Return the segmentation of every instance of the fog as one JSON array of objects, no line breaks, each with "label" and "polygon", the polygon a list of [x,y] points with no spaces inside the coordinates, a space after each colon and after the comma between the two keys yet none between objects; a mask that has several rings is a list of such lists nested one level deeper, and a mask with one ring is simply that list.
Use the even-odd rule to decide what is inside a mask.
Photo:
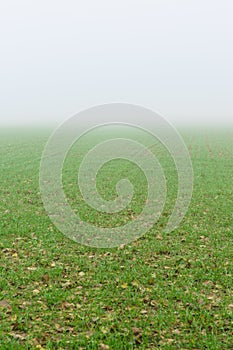
[{"label": "fog", "polygon": [[233,0],[189,0],[130,0],[106,1],[53,0],[47,1],[9,0],[0,2],[0,125],[24,125],[35,126],[45,124],[56,125],[81,110],[99,104],[114,102],[125,102],[144,106],[153,109],[166,117],[173,125],[222,125],[233,124],[233,20]]}]

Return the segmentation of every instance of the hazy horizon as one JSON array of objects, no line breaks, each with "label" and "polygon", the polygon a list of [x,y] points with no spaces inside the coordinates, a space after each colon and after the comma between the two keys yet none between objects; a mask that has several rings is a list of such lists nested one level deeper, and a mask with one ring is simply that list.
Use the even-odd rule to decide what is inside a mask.
[{"label": "hazy horizon", "polygon": [[233,4],[231,0],[213,1],[156,0],[133,1],[129,0],[110,2],[106,0],[81,2],[72,0],[68,2],[51,0],[50,2],[43,0],[39,2],[9,0],[0,4],[0,41],[1,45],[0,66],[0,127],[29,126],[57,126],[69,117],[84,109],[97,105],[114,102],[120,102],[141,105],[160,113],[175,126],[233,126],[233,49],[232,45],[233,33]]}]

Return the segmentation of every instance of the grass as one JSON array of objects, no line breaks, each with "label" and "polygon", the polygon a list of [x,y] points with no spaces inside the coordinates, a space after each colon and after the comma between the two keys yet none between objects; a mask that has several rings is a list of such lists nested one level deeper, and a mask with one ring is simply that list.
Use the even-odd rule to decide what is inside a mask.
[{"label": "grass", "polygon": [[[173,206],[177,189],[176,167],[159,144],[152,149],[162,164],[168,181],[168,196],[162,217],[155,227],[140,239],[126,246],[112,249],[99,249],[82,246],[70,240],[56,229],[43,208],[38,185],[40,159],[49,131],[2,130],[0,148],[1,157],[0,190],[1,277],[0,284],[0,349],[8,349],[159,349],[232,349],[232,313],[233,307],[232,294],[233,170],[233,134],[231,130],[219,132],[182,132],[193,161],[195,180],[192,202],[186,216],[178,229],[168,234],[163,231]],[[83,219],[101,226],[114,226],[124,224],[140,213],[146,198],[146,181],[139,169],[126,161],[113,161],[103,167],[97,182],[100,193],[108,200],[115,198],[115,183],[126,174],[135,185],[135,192],[131,205],[121,213],[115,215],[101,214],[85,205],[77,188],[77,166],[85,153],[95,142],[106,139],[107,132],[97,132],[81,139],[78,147],[73,147],[64,165],[63,180],[67,197],[74,210],[78,211]],[[148,136],[138,133],[135,138],[149,142]],[[118,130],[115,136],[124,136],[124,130]]]}]

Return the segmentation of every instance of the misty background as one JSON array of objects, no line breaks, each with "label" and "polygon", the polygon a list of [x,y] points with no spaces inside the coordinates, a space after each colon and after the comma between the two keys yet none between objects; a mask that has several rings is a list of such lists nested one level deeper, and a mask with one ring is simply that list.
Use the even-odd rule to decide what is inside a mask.
[{"label": "misty background", "polygon": [[99,104],[114,102],[123,102],[137,104],[153,109],[159,112],[175,125],[203,124],[210,125],[222,125],[233,124],[233,20],[233,0],[174,0],[125,0],[111,1],[43,0],[37,1],[21,0],[0,1],[0,125],[27,125],[34,126],[45,123],[56,125],[81,110]]}]

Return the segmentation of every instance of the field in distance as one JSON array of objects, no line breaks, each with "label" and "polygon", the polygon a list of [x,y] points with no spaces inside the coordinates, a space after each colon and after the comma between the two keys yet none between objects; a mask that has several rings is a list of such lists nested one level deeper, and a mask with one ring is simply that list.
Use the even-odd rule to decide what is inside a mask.
[{"label": "field in distance", "polygon": [[110,249],[105,248],[99,249],[80,245],[64,236],[52,223],[47,215],[42,203],[39,186],[39,170],[41,156],[50,132],[46,130],[0,130],[1,161],[0,166],[0,252],[1,279],[0,284],[0,349],[115,349],[230,349],[232,345],[232,319],[233,303],[232,298],[233,170],[233,130],[203,131],[180,130],[193,161],[194,175],[194,187],[192,200],[187,213],[178,229],[168,234],[163,231],[174,206],[178,185],[175,164],[164,147],[143,133],[120,129],[115,131],[106,129],[105,131],[95,131],[84,137],[72,147],[64,164],[63,173],[63,184],[67,199],[74,211],[79,213],[82,219],[98,226],[111,227],[121,226],[135,219],[143,209],[147,194],[146,178],[140,168],[125,160],[112,160],[102,168],[97,179],[97,187],[102,197],[109,201],[116,197],[116,183],[127,176],[134,186],[134,195],[130,204],[122,212],[110,215],[96,211],[84,202],[77,184],[78,167],[85,153],[97,143],[110,137],[131,137],[149,146],[163,167],[167,182],[167,199],[161,218],[147,234],[128,245]]}]

